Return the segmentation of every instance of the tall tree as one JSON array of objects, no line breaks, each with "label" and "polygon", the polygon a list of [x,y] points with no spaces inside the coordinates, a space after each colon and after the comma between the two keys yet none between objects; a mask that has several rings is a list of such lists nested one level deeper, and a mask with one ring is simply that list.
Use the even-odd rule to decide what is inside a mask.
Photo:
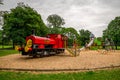
[{"label": "tall tree", "polygon": [[3,0],[0,0],[0,5],[3,4]]},{"label": "tall tree", "polygon": [[50,29],[50,33],[60,33],[61,26],[65,24],[65,23],[64,19],[60,17],[60,16],[56,14],[51,14],[53,15],[49,15],[47,19],[48,25],[48,26]]},{"label": "tall tree", "polygon": [[116,48],[117,50],[117,46],[120,45],[120,38],[119,40],[120,36],[120,16],[117,17],[109,23],[107,29],[103,31],[103,37],[104,39],[107,38],[114,41]]},{"label": "tall tree", "polygon": [[2,44],[2,30],[0,30],[0,44]]},{"label": "tall tree", "polygon": [[79,44],[78,40],[79,36],[79,35],[76,30],[72,27],[66,28],[62,27],[60,35],[61,34],[68,36],[68,45],[71,46],[72,46],[74,40],[77,40],[75,41]]},{"label": "tall tree", "polygon": [[79,40],[80,41],[82,46],[86,44],[86,42],[89,42],[90,38],[89,37],[91,32],[88,30],[81,29],[79,32],[80,37]]},{"label": "tall tree", "polygon": [[27,36],[31,35],[33,28],[35,31],[36,35],[42,36],[46,35],[48,30],[44,23],[43,24],[43,20],[41,18],[40,14],[38,14],[35,10],[30,7],[25,5],[22,3],[21,4],[17,4],[19,5],[15,8],[10,10],[12,11],[11,12],[6,14],[4,14],[4,28],[3,26],[4,33],[8,39],[12,39],[13,43],[17,43],[19,42],[21,44],[25,42],[25,40],[26,36]]},{"label": "tall tree", "polygon": [[[0,11],[0,28],[2,24],[2,19],[3,11]],[[3,5],[3,0],[0,0],[0,6]]]}]

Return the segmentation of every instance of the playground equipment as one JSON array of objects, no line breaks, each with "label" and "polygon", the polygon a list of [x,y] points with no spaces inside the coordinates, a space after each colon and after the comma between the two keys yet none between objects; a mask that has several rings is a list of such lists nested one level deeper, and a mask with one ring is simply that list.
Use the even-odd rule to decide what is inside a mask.
[{"label": "playground equipment", "polygon": [[106,53],[110,51],[114,51],[115,48],[113,47],[115,46],[113,40],[111,39],[106,39],[104,40],[106,41],[102,42],[103,41],[97,38],[92,37],[91,39],[90,37],[90,42],[81,48],[79,49],[75,47],[74,49],[67,48],[66,50],[70,52],[68,53],[73,56],[75,56],[79,55],[80,51],[84,50],[91,47],[94,43],[95,46],[95,50],[96,50],[101,53]]},{"label": "playground equipment", "polygon": [[95,38],[94,34],[92,32],[90,35],[90,42],[81,48],[80,47],[80,51],[90,47],[93,43]]},{"label": "playground equipment", "polygon": [[78,56],[80,52],[81,51],[91,46],[94,42],[94,39],[96,38],[92,38],[89,43],[85,46],[81,47],[83,48],[77,49],[77,47],[76,45],[73,49],[67,48],[65,49],[68,51],[71,56]]},{"label": "playground equipment", "polygon": [[115,49],[114,45],[115,47],[115,45],[113,40],[111,39],[106,38],[104,44],[103,43],[104,49],[102,52],[103,53],[107,53],[109,51],[114,51]]},{"label": "playground equipment", "polygon": [[74,47],[74,49],[73,50],[68,48],[65,50],[69,51],[72,56],[76,56],[79,55],[80,51],[90,47],[94,42],[95,37],[94,34],[91,33],[90,36],[90,42],[81,48],[79,49],[78,50],[75,42]]},{"label": "playground equipment", "polygon": [[85,46],[84,45],[81,49],[80,47],[80,51],[85,49],[85,48],[89,47],[93,44],[94,40],[94,38],[92,38],[90,42]]},{"label": "playground equipment", "polygon": [[75,39],[72,47],[73,48],[70,48],[66,47],[66,51],[68,51],[71,56],[77,56],[79,54],[76,52],[81,52],[77,50],[77,46],[76,41]]}]

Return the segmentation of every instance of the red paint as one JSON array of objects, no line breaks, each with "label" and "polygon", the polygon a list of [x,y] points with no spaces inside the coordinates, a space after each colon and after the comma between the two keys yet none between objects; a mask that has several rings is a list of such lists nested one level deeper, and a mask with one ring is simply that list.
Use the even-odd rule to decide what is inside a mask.
[{"label": "red paint", "polygon": [[45,47],[45,45],[52,45],[53,47],[51,48],[64,48],[64,44],[63,35],[57,34],[48,34],[47,37],[41,37],[32,35],[27,37],[26,39],[26,43],[28,39],[31,39],[33,43],[34,44],[38,45],[38,48],[44,49]]}]

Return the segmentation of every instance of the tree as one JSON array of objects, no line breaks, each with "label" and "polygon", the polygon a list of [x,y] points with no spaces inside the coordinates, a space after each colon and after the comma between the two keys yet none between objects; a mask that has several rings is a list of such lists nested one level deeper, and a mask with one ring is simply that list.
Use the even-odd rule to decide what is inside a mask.
[{"label": "tree", "polygon": [[0,5],[3,4],[3,0],[0,0]]},{"label": "tree", "polygon": [[117,50],[117,46],[120,45],[120,38],[119,40],[120,36],[120,16],[119,16],[117,17],[109,23],[107,29],[103,31],[103,37],[104,39],[107,38],[114,41],[114,43],[116,47]]},{"label": "tree", "polygon": [[2,44],[2,30],[0,30],[0,44]]},{"label": "tree", "polygon": [[12,40],[14,42],[12,43],[19,44],[23,44],[25,41],[26,36],[32,35],[31,34],[33,29],[34,30],[35,30],[36,35],[43,36],[47,34],[48,30],[48,29],[43,22],[43,20],[41,18],[40,14],[38,14],[35,10],[30,7],[25,5],[22,3],[23,4],[19,4],[15,9],[11,9],[11,12],[9,13],[4,14],[4,22],[3,31],[7,38]]},{"label": "tree", "polygon": [[81,29],[79,32],[80,37],[79,40],[80,41],[82,46],[86,44],[86,41],[88,43],[90,39],[89,38],[91,32],[87,30]]},{"label": "tree", "polygon": [[50,33],[60,33],[61,26],[65,24],[64,19],[60,17],[60,16],[56,14],[51,14],[53,15],[49,15],[47,19],[49,30],[50,28]]},{"label": "tree", "polygon": [[[3,11],[0,11],[0,28],[2,25],[2,19]],[[0,6],[3,5],[3,0],[0,0]]]},{"label": "tree", "polygon": [[76,41],[79,45],[78,39],[79,35],[76,30],[72,27],[66,28],[62,27],[61,30],[60,34],[62,34],[68,36],[68,45],[71,46],[73,45],[73,41],[76,40]]}]

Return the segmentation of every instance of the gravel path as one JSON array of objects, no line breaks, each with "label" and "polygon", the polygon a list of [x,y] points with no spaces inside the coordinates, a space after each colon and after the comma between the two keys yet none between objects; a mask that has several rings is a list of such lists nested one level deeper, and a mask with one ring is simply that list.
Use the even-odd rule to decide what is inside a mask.
[{"label": "gravel path", "polygon": [[80,52],[80,55],[76,57],[71,57],[68,53],[70,52],[65,51],[65,53],[53,56],[40,58],[34,58],[27,56],[23,56],[20,54],[14,54],[2,57],[0,57],[0,68],[13,68],[30,69],[78,69],[91,68],[95,68],[109,66],[116,66],[120,65],[120,51],[110,52],[102,54],[100,53],[103,51],[95,51],[87,50],[89,51],[84,51]]}]

